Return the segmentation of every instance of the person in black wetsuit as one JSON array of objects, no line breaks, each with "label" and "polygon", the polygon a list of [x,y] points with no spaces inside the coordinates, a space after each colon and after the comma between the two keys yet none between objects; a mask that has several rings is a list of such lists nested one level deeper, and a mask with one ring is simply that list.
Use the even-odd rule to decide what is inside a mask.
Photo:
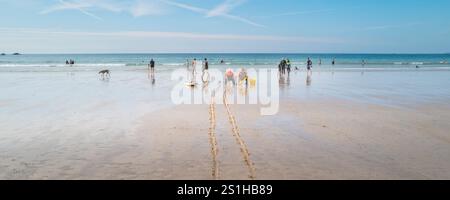
[{"label": "person in black wetsuit", "polygon": [[285,59],[283,59],[282,62],[281,66],[282,70],[282,73],[283,75],[287,73],[286,72],[287,63]]},{"label": "person in black wetsuit", "polygon": [[206,57],[204,60],[204,70],[208,70],[209,68],[209,63]]},{"label": "person in black wetsuit", "polygon": [[310,71],[312,67],[312,62],[310,58],[308,56],[307,65],[307,70]]},{"label": "person in black wetsuit", "polygon": [[149,67],[150,73],[154,74],[155,70],[155,62],[152,58],[149,64]]},{"label": "person in black wetsuit", "polygon": [[286,62],[287,66],[287,70],[289,76],[290,75],[291,69],[291,63],[289,59],[288,58]]},{"label": "person in black wetsuit", "polygon": [[278,70],[280,75],[282,74],[282,62],[280,62],[278,66]]},{"label": "person in black wetsuit", "polygon": [[207,59],[208,58],[205,58],[203,64],[202,77],[202,81],[205,83],[209,82],[209,73],[208,71],[209,67],[209,63]]}]

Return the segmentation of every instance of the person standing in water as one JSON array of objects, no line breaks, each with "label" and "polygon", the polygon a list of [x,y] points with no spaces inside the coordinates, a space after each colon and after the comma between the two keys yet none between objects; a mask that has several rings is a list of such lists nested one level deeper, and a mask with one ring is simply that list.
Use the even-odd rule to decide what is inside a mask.
[{"label": "person standing in water", "polygon": [[307,65],[307,70],[310,71],[312,67],[312,62],[308,56]]},{"label": "person standing in water", "polygon": [[319,65],[323,64],[322,63],[322,60],[320,58],[319,60]]},{"label": "person standing in water", "polygon": [[190,67],[190,62],[188,58],[186,61],[186,66],[188,71]]},{"label": "person standing in water", "polygon": [[282,74],[282,62],[280,62],[278,66],[278,70],[280,75]]},{"label": "person standing in water", "polygon": [[152,59],[151,58],[149,65],[149,69],[151,74],[154,74],[155,72],[155,61]]},{"label": "person standing in water", "polygon": [[[203,64],[202,77],[202,81],[205,83],[209,82],[209,73],[208,71],[209,67],[209,63],[207,59],[208,58],[205,58]],[[206,74],[206,78],[205,76]]]},{"label": "person standing in water", "polygon": [[335,63],[336,65],[335,58],[333,58],[332,63],[332,65],[335,65]]},{"label": "person standing in water", "polygon": [[206,57],[204,60],[203,72],[204,71],[209,69],[209,63]]},{"label": "person standing in water", "polygon": [[288,77],[290,75],[291,69],[291,63],[289,59],[287,59],[287,69]]},{"label": "person standing in water", "polygon": [[196,72],[197,60],[195,57],[192,63],[192,78],[191,83],[194,84],[196,83]]},{"label": "person standing in water", "polygon": [[195,57],[194,60],[192,62],[192,67],[195,68],[197,64],[197,61]]},{"label": "person standing in water", "polygon": [[282,69],[282,74],[285,75],[286,73],[286,67],[287,63],[285,59],[283,58],[281,67]]}]

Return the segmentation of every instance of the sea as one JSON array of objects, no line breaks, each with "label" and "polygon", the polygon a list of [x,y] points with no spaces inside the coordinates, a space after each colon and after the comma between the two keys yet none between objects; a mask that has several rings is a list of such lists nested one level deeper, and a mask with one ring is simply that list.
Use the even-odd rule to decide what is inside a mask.
[{"label": "sea", "polygon": [[[0,55],[0,72],[20,72],[51,71],[94,71],[102,69],[119,70],[142,70],[146,69],[150,59],[155,59],[157,71],[170,71],[181,67],[185,67],[187,63],[194,59],[203,60],[207,58],[210,66],[221,69],[232,68],[276,68],[282,59],[289,59],[293,68],[305,69],[308,57],[313,61],[313,67],[317,70],[356,70],[360,69],[371,70],[417,70],[418,68],[426,70],[450,70],[450,54],[307,54],[255,53],[203,54],[174,54],[46,54]],[[65,60],[75,60],[75,65],[67,65]],[[335,65],[331,65],[333,60],[335,60]]]}]

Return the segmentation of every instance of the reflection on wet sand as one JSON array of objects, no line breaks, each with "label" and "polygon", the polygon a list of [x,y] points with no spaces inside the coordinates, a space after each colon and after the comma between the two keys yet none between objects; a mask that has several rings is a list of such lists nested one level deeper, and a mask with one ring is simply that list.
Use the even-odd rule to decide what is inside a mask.
[{"label": "reflection on wet sand", "polygon": [[157,83],[156,82],[155,73],[149,73],[148,75],[149,81],[150,79],[153,86]]},{"label": "reflection on wet sand", "polygon": [[307,73],[306,85],[309,86],[311,86],[312,82],[312,72],[310,69]]}]

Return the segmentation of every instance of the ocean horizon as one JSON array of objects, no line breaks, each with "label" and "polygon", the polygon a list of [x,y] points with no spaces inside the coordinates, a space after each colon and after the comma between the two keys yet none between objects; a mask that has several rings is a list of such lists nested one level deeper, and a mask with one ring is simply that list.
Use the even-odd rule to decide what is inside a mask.
[{"label": "ocean horizon", "polygon": [[[188,61],[193,59],[202,60],[206,57],[212,67],[223,68],[272,68],[277,67],[278,63],[283,59],[289,59],[294,67],[305,68],[308,57],[312,60],[315,67],[325,69],[331,68],[340,69],[370,68],[379,69],[415,69],[418,67],[428,69],[444,69],[449,67],[450,54],[334,54],[312,53],[127,53],[91,54],[88,53],[84,54],[34,54],[6,55],[0,56],[0,71],[7,71],[12,70],[27,71],[57,69],[64,70],[82,68],[96,70],[100,68],[109,68],[127,70],[145,68],[151,59],[154,59],[160,70],[170,70],[185,66]],[[75,60],[75,65],[66,65],[65,60]],[[331,64],[333,59],[336,61],[335,65]]]}]

